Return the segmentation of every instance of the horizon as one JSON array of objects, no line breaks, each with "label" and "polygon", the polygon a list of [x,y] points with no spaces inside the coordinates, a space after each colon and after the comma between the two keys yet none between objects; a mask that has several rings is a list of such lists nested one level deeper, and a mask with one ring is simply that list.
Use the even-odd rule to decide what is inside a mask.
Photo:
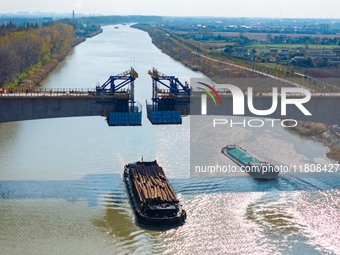
[{"label": "horizon", "polygon": [[[205,19],[256,19],[289,20],[321,20],[336,21],[340,21],[340,17],[336,18],[316,17],[272,17],[248,16],[246,17],[244,16],[203,16],[205,15],[199,16],[178,16],[174,15],[170,16],[166,15],[141,14],[99,14],[83,13],[79,13],[75,12],[76,18],[87,17],[105,17],[116,16],[127,17],[131,16],[150,17],[178,18],[191,18],[196,19],[194,18],[200,19],[198,18]],[[4,13],[0,12],[0,18],[3,17],[47,17],[43,15],[50,15],[51,18],[60,16],[68,18],[66,17],[72,18],[73,10],[70,12],[58,12],[50,13],[52,12],[34,11],[31,12],[21,11],[9,13]]]},{"label": "horizon", "polygon": [[198,3],[191,0],[184,1],[178,0],[169,1],[161,0],[143,0],[136,2],[132,0],[99,0],[95,2],[88,0],[60,0],[57,2],[48,2],[41,0],[34,0],[22,2],[21,0],[13,0],[9,3],[4,0],[0,0],[2,8],[0,15],[25,13],[26,14],[49,13],[55,15],[72,13],[73,9],[78,14],[93,16],[109,16],[113,15],[124,16],[136,15],[145,16],[180,17],[205,17],[228,18],[264,18],[287,19],[340,19],[340,13],[336,11],[340,8],[340,2],[336,0],[326,0],[321,4],[304,0],[297,1],[293,0],[281,0],[277,1],[263,0],[251,1],[253,0],[240,0],[236,2],[230,3],[220,0],[211,0],[207,2]]}]

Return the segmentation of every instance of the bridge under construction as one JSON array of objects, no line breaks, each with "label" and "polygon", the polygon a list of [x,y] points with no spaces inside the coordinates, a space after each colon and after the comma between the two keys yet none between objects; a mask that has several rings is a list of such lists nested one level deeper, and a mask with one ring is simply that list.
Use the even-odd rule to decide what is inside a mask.
[{"label": "bridge under construction", "polygon": [[[101,116],[105,117],[109,126],[142,126],[142,105],[135,98],[135,81],[138,77],[138,73],[132,68],[124,72],[110,77],[100,86],[89,89],[38,89],[34,91],[0,91],[0,122],[9,122],[38,119],[85,116]],[[148,72],[152,81],[152,92],[150,104],[146,101],[147,118],[154,125],[182,124],[182,116],[195,115],[200,115],[201,90],[193,91],[189,84],[180,82],[177,77],[166,75],[154,68]],[[312,95],[312,100],[307,105],[313,114],[312,118],[307,118],[293,109],[284,117],[299,120],[305,120],[330,124],[340,124],[340,93],[318,93]],[[217,90],[223,100],[223,106],[219,115],[232,116],[233,102],[232,96],[229,91]],[[271,94],[262,94],[254,96],[254,104],[259,109],[269,109],[272,102]],[[277,113],[266,118],[281,118]],[[250,112],[246,111],[244,116],[255,116]]]}]

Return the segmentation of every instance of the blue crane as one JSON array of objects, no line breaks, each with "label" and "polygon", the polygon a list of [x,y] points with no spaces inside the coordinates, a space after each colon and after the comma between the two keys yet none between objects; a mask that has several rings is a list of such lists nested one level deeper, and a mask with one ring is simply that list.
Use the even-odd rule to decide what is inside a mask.
[{"label": "blue crane", "polygon": [[183,96],[186,97],[190,97],[190,89],[186,81],[184,86],[179,80],[179,79],[174,76],[169,76],[161,73],[155,68],[153,68],[151,72],[151,69],[148,73],[151,77],[153,81],[153,93],[152,98],[153,102],[158,102],[159,100],[158,92],[161,91],[157,84],[160,84],[166,87],[166,88],[170,90],[168,91],[169,95],[175,97],[179,97]]},{"label": "blue crane", "polygon": [[[96,93],[100,95],[105,95],[112,96],[112,101],[108,104],[114,105],[113,109],[105,113],[109,126],[122,126],[133,125],[131,126],[141,125],[141,108],[138,102],[135,107],[134,90],[134,82],[137,77],[138,79],[138,74],[131,66],[131,69],[117,75],[111,76],[109,78],[103,85],[96,87]],[[128,85],[130,85],[130,88],[122,90]]]},{"label": "blue crane", "polygon": [[[138,74],[131,66],[131,69],[124,72],[120,74],[112,76],[110,76],[108,80],[101,85],[96,87],[96,92],[99,94],[114,95],[115,93],[119,93],[126,92],[121,90],[124,87],[130,84],[129,98],[132,104],[134,104],[134,82],[137,77],[138,79]],[[118,84],[115,82],[119,81],[119,83]]]},{"label": "blue crane", "polygon": [[[165,75],[161,73],[155,68],[154,68],[148,72],[152,79],[152,104],[147,104],[147,112],[148,118],[152,124],[181,124],[182,120],[181,115],[187,116],[189,112],[190,96],[191,91],[189,85],[185,82],[184,86],[175,76],[171,76]],[[163,86],[163,89],[160,87]]]}]

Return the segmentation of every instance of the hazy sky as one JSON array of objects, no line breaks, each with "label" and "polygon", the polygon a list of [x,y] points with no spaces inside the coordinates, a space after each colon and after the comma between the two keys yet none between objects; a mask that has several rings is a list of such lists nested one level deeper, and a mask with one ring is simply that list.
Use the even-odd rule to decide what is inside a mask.
[{"label": "hazy sky", "polygon": [[0,13],[29,12],[33,12],[37,11],[54,13],[67,12],[71,13],[73,9],[78,13],[93,14],[118,15],[133,14],[151,15],[172,16],[197,16],[252,17],[275,17],[290,18],[294,17],[301,18],[340,18],[340,0],[208,0],[204,1],[186,0],[91,0],[57,0],[53,1],[43,0],[0,0]]}]

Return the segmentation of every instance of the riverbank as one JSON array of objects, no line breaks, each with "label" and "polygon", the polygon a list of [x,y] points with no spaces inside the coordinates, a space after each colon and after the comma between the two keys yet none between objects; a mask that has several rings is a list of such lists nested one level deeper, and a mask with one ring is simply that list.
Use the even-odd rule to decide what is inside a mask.
[{"label": "riverbank", "polygon": [[66,49],[61,53],[46,64],[39,67],[35,68],[28,72],[28,76],[15,88],[16,90],[27,91],[34,91],[37,86],[40,86],[40,84],[57,65],[63,60],[64,60],[71,50],[73,48],[87,39],[84,38],[77,38],[74,42],[71,47],[69,47]]},{"label": "riverbank", "polygon": [[67,57],[72,49],[87,39],[95,36],[103,32],[102,28],[99,29],[89,34],[85,37],[80,37],[74,38],[74,40],[71,46],[65,49],[59,54],[47,63],[45,65],[33,67],[30,71],[26,72],[29,74],[22,81],[15,89],[21,91],[34,91],[49,74],[51,72],[55,69],[57,65]]},{"label": "riverbank", "polygon": [[274,82],[276,87],[280,87],[284,85],[284,83],[275,81],[274,79],[261,79],[266,77],[258,72],[252,70],[247,67],[243,67],[234,63],[229,63],[216,58],[213,58],[206,54],[198,47],[196,51],[177,38],[175,38],[175,35],[171,35],[158,28],[141,24],[136,24],[131,27],[139,29],[148,33],[152,40],[152,43],[161,50],[161,51],[190,69],[194,71],[202,73],[216,83],[225,84],[232,84],[236,85],[245,91],[251,84],[256,92],[270,92]]},{"label": "riverbank", "polygon": [[340,137],[331,131],[331,128],[325,124],[320,123],[306,122],[299,122],[297,126],[292,128],[291,129],[298,134],[302,136],[309,137],[321,143],[329,148],[329,150],[326,155],[329,158],[336,161],[340,162]]},{"label": "riverbank", "polygon": [[[288,71],[285,67],[278,65],[262,65],[258,63],[228,58],[222,54],[210,51],[202,46],[198,43],[192,40],[188,40],[178,35],[169,29],[142,24],[136,24],[131,27],[142,30],[148,33],[152,40],[153,44],[159,48],[163,52],[192,70],[201,72],[216,83],[233,84],[245,91],[250,85],[257,92],[271,92],[273,87],[305,87],[311,90],[316,91],[324,92],[324,87],[317,84],[312,83],[305,79],[295,75],[290,75]],[[267,78],[265,79],[258,79],[260,78]]]},{"label": "riverbank", "polygon": [[177,40],[177,39],[158,28],[146,25],[140,24],[136,24],[131,27],[139,29],[148,33],[152,40],[152,43],[157,47],[164,53],[168,55],[172,58],[194,71],[202,73],[217,83],[226,83],[230,82],[230,79],[235,79],[234,80],[242,78],[252,78],[261,77],[261,76],[253,72],[223,63],[219,62],[213,60],[194,53],[190,48]]}]

